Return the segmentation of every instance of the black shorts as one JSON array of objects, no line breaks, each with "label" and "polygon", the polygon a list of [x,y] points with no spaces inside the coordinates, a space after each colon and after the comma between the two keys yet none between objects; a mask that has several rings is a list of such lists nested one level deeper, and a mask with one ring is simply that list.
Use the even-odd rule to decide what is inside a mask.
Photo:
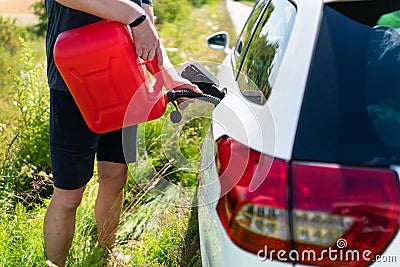
[{"label": "black shorts", "polygon": [[102,134],[97,134],[90,130],[86,124],[69,91],[51,89],[50,98],[50,152],[54,185],[58,188],[68,190],[80,188],[88,183],[93,174],[95,154],[98,161],[107,161],[117,163],[130,163],[136,160],[136,149],[137,126],[128,127],[124,129],[124,142],[122,142],[122,130],[118,130]]}]

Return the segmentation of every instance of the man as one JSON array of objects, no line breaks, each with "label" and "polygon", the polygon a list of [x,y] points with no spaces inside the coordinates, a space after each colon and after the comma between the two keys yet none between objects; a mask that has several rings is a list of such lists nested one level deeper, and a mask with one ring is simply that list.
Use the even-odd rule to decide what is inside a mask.
[{"label": "man", "polygon": [[94,133],[88,129],[69,92],[67,87],[55,65],[53,57],[53,48],[57,35],[64,31],[106,19],[123,23],[131,26],[136,52],[143,60],[152,60],[156,55],[159,65],[164,69],[169,69],[165,73],[167,89],[186,88],[201,93],[197,87],[179,76],[173,69],[160,42],[152,22],[153,14],[151,0],[143,0],[143,4],[138,0],[98,0],[94,1],[80,0],[45,0],[49,20],[46,45],[48,61],[48,82],[51,89],[50,98],[51,107],[50,124],[50,143],[52,167],[54,180],[54,191],[45,216],[44,225],[44,238],[47,259],[59,266],[64,266],[71,246],[75,228],[75,222],[76,210],[80,203],[87,183],[93,175],[94,158],[97,154],[99,185],[95,208],[95,215],[99,235],[98,240],[99,244],[109,251],[113,249],[124,197],[123,189],[127,180],[127,163],[135,161],[136,153],[136,126],[127,129],[131,134],[133,147],[124,150],[130,151],[129,155],[124,155],[122,145],[122,130],[100,135]]}]

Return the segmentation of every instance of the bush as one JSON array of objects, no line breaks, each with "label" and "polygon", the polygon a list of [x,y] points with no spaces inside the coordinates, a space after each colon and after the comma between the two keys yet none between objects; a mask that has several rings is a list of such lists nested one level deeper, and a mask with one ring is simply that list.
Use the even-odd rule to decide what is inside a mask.
[{"label": "bush", "polygon": [[46,33],[47,29],[47,25],[48,21],[47,14],[44,2],[45,1],[41,0],[36,2],[32,5],[34,12],[34,14],[38,17],[39,21],[38,24],[35,25],[34,30],[37,35],[44,36]]},{"label": "bush", "polygon": [[158,1],[154,1],[154,14],[156,18],[156,23],[160,26],[164,23],[166,22],[171,23],[182,20],[188,14],[187,10],[191,8],[190,7],[187,2],[187,0],[156,0]]},{"label": "bush", "polygon": [[199,7],[205,4],[207,4],[213,1],[211,0],[188,0],[188,1],[191,5],[195,7]]},{"label": "bush", "polygon": [[22,46],[20,60],[22,69],[18,75],[14,75],[15,95],[14,97],[15,101],[14,103],[18,108],[21,114],[18,124],[19,141],[20,145],[18,149],[18,155],[21,161],[25,164],[32,164],[36,166],[40,169],[46,171],[50,170],[49,148],[48,139],[50,106],[49,105],[49,90],[47,85],[45,73],[42,66],[33,63],[33,56],[31,50],[23,39],[20,39]]},{"label": "bush", "polygon": [[19,38],[22,37],[26,37],[26,31],[21,27],[16,26],[15,21],[8,18],[2,17],[0,15],[0,48],[2,53],[6,51],[14,55],[19,47]]},{"label": "bush", "polygon": [[18,51],[20,46],[19,39],[20,35],[26,37],[27,33],[24,28],[20,27],[15,24],[15,21],[8,18],[2,17],[0,14],[0,52],[1,56],[0,57],[0,73],[4,74],[0,80],[0,96],[4,93],[5,89],[4,89],[11,81],[5,74],[10,66],[10,62],[12,62],[12,58],[16,55]]},{"label": "bush", "polygon": [[30,199],[25,197],[39,194],[42,196],[48,196],[50,192],[48,185],[50,184],[50,168],[49,145],[48,135],[49,129],[49,93],[44,72],[41,66],[33,63],[33,56],[31,50],[23,39],[20,39],[21,45],[21,49],[20,64],[21,70],[18,74],[11,70],[14,80],[14,103],[20,113],[13,129],[14,137],[9,146],[3,167],[0,171],[1,177],[4,181],[2,188],[7,185],[20,196],[24,196],[28,203]]},{"label": "bush", "polygon": [[158,0],[154,2],[154,13],[157,19],[156,23],[160,26],[166,22],[169,23],[173,23],[178,22],[183,24],[191,19],[186,16],[191,13],[192,7],[200,7],[205,4],[206,4],[211,2],[215,0]]}]

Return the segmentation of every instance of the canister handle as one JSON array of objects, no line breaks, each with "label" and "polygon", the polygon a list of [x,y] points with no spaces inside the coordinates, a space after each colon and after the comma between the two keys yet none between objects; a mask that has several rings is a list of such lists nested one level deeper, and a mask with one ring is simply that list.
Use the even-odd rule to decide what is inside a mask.
[{"label": "canister handle", "polygon": [[146,67],[153,76],[155,77],[156,81],[154,85],[153,86],[154,92],[159,92],[161,91],[163,86],[164,86],[165,80],[164,75],[162,69],[159,68],[158,63],[157,57],[156,56],[151,60],[147,61],[143,61],[139,64],[143,65],[147,66]]}]

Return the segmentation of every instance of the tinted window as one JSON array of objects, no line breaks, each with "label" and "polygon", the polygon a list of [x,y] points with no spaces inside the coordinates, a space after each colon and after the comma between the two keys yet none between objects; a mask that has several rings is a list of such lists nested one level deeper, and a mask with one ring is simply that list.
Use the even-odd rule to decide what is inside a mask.
[{"label": "tinted window", "polygon": [[294,22],[295,12],[295,8],[290,2],[283,0],[271,0],[263,15],[260,24],[255,31],[252,39],[244,57],[237,80],[242,93],[249,99],[258,104],[264,104],[269,96],[275,81],[287,44]]},{"label": "tinted window", "polygon": [[[353,13],[351,18],[327,6],[325,7],[318,41],[312,63],[297,132],[294,149],[294,158],[305,160],[322,161],[346,164],[395,165],[400,165],[400,37],[399,30],[390,26],[397,27],[396,21],[393,17],[387,18],[382,17],[390,12],[383,10],[384,5],[380,5],[380,9],[374,8],[369,9],[362,5],[367,2],[357,2],[358,8],[354,8],[354,1],[352,7]],[[340,11],[346,10],[344,4],[340,6]],[[364,14],[356,14],[358,9]]]}]

